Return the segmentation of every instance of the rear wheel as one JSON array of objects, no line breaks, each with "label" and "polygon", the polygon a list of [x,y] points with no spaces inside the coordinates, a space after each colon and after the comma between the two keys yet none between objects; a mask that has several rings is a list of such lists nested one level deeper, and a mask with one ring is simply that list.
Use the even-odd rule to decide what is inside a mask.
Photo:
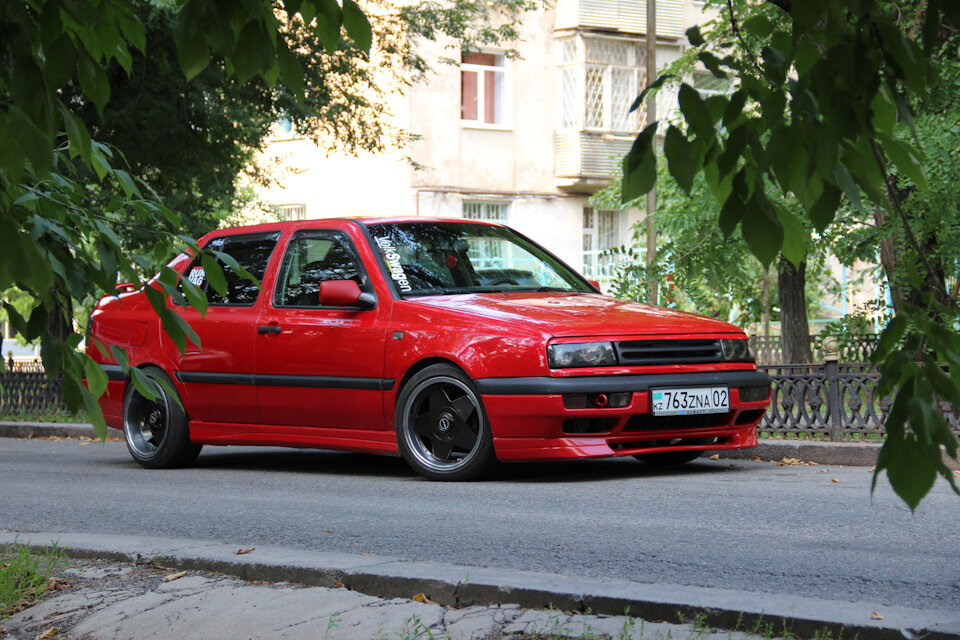
[{"label": "rear wheel", "polygon": [[[128,385],[124,400],[123,419],[125,441],[132,457],[141,465],[148,468],[172,468],[187,465],[196,458],[203,446],[190,442],[187,418],[177,395],[174,385],[162,370],[156,367],[146,367],[142,370],[151,380],[159,396],[154,402],[140,394],[132,383]],[[165,382],[169,392],[159,381]]]},{"label": "rear wheel", "polygon": [[475,478],[489,470],[495,459],[491,433],[480,398],[468,376],[452,365],[439,364],[430,366],[415,374],[400,392],[397,403],[396,424],[398,447],[405,460],[423,477],[441,480],[466,480]]}]

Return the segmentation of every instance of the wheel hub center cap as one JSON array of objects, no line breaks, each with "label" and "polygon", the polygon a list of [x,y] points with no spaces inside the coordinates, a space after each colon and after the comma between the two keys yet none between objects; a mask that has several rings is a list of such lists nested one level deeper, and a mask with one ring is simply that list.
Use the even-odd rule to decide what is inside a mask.
[{"label": "wheel hub center cap", "polygon": [[437,426],[438,432],[442,434],[446,434],[450,432],[453,427],[454,423],[453,417],[450,415],[445,413],[440,415],[437,422]]},{"label": "wheel hub center cap", "polygon": [[159,410],[154,410],[150,415],[148,420],[151,425],[155,425],[159,423],[161,418],[161,414]]}]

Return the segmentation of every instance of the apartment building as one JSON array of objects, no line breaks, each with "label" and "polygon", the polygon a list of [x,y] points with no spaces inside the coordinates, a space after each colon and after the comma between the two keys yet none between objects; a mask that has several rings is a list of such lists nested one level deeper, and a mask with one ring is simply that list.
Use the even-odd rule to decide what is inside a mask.
[{"label": "apartment building", "polygon": [[[437,63],[425,80],[396,95],[390,104],[395,124],[418,139],[402,152],[354,157],[331,155],[306,140],[279,134],[266,152],[270,159],[295,169],[262,195],[286,219],[378,214],[459,217],[505,222],[544,245],[592,279],[605,280],[603,250],[632,242],[632,225],[643,217],[642,211],[593,210],[586,205],[590,195],[610,182],[621,159],[647,118],[643,108],[631,113],[629,108],[646,83],[646,3],[638,0],[557,0],[554,6],[524,15],[516,59],[497,48],[460,52],[460,66]],[[659,69],[680,56],[685,30],[702,19],[701,5],[693,0],[657,0],[657,64]],[[452,55],[442,44],[431,43],[423,53],[429,61]],[[676,106],[662,96],[658,101],[658,116],[668,115]]]}]

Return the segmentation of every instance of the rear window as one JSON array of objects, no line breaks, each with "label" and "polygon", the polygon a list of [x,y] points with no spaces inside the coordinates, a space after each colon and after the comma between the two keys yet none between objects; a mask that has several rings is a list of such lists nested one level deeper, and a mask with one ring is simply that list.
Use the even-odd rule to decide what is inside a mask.
[{"label": "rear window", "polygon": [[192,262],[185,275],[195,285],[204,291],[210,304],[220,306],[249,306],[256,302],[260,289],[260,283],[265,273],[270,258],[280,236],[280,231],[266,233],[219,237],[211,240],[205,248],[230,255],[245,269],[256,278],[258,282],[252,282],[236,273],[223,260],[218,260],[223,270],[227,286],[226,296],[221,295],[209,284],[199,257]]}]

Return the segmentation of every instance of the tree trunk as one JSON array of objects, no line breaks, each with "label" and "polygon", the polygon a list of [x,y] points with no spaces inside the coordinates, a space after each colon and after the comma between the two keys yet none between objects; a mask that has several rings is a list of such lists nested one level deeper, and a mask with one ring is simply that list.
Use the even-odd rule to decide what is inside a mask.
[{"label": "tree trunk", "polygon": [[779,264],[778,285],[781,313],[781,340],[784,363],[789,364],[812,363],[812,355],[810,347],[805,292],[806,261],[802,262],[798,270],[789,260],[781,258]]}]

